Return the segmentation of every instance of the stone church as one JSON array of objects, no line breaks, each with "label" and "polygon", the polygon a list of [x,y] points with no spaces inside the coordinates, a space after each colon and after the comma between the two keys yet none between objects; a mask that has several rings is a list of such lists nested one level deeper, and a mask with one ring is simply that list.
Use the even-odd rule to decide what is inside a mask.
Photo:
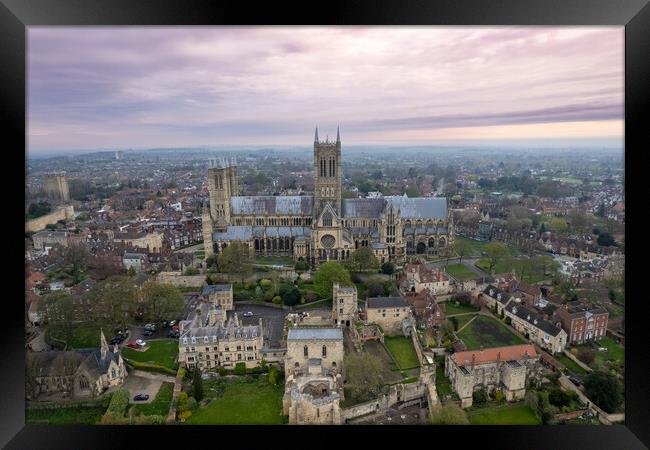
[{"label": "stone church", "polygon": [[341,138],[337,128],[336,142],[320,141],[316,127],[314,142],[314,163],[315,187],[313,195],[297,196],[239,196],[236,166],[229,164],[208,168],[209,208],[205,207],[202,214],[204,243],[206,257],[221,251],[235,240],[247,245],[252,255],[292,256],[296,260],[301,257],[314,266],[327,261],[344,261],[359,247],[370,247],[380,262],[402,262],[406,255],[424,254],[433,255],[445,254],[454,241],[453,220],[445,198],[435,197],[410,198],[406,196],[342,199]]}]

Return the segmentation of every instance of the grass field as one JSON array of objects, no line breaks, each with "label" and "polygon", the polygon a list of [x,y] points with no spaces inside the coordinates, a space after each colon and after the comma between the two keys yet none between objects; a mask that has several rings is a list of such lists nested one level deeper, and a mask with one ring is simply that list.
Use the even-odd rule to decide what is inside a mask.
[{"label": "grass field", "polygon": [[598,342],[598,346],[607,348],[609,350],[606,352],[595,351],[595,361],[616,361],[622,363],[624,363],[625,352],[624,347],[620,344],[614,339],[610,338],[604,338]]},{"label": "grass field", "polygon": [[270,265],[284,265],[293,266],[294,264],[293,258],[290,256],[265,256],[267,257],[260,256],[256,256],[251,262],[255,264]]},{"label": "grass field", "polygon": [[53,409],[26,409],[26,423],[33,423],[57,425],[78,424],[91,425],[97,423],[105,412],[105,408],[101,407],[77,407]]},{"label": "grass field", "polygon": [[176,361],[178,353],[178,340],[172,339],[151,340],[148,343],[149,348],[144,352],[126,347],[122,348],[122,355],[124,358],[139,362],[160,365],[172,369],[176,369],[177,365]]},{"label": "grass field", "polygon": [[[452,318],[456,320],[458,325],[456,330],[458,330],[462,329],[464,325],[474,318],[477,314],[466,314],[462,315],[452,316]],[[449,320],[451,319],[446,319]]]},{"label": "grass field", "polygon": [[478,310],[480,309],[472,305],[465,305],[459,304],[457,305],[453,302],[448,301],[444,303],[445,305],[445,313],[448,317],[457,314],[461,314],[480,311]]},{"label": "grass field", "polygon": [[578,375],[584,376],[588,372],[580,366],[567,356],[563,354],[559,355],[558,354],[554,355],[554,359],[555,358],[567,367],[568,370]]},{"label": "grass field", "polygon": [[469,420],[471,425],[540,425],[541,421],[532,410],[525,405],[521,404],[503,404],[505,405],[492,406],[468,411]]},{"label": "grass field", "polygon": [[469,256],[480,256],[485,250],[486,243],[478,241],[468,238],[460,236],[456,236],[455,240],[457,244],[461,242],[466,243],[469,249]]},{"label": "grass field", "polygon": [[484,316],[479,316],[470,324],[457,335],[463,341],[468,350],[477,350],[481,348],[489,348],[520,344],[525,344],[524,340],[513,333],[496,319],[491,318]]},{"label": "grass field", "polygon": [[[514,268],[518,275],[522,273],[520,261],[514,258],[507,258],[495,264],[494,270],[495,274],[503,274],[512,272],[513,268]],[[521,276],[521,281],[531,283],[535,283],[552,277],[552,275],[548,275],[544,276],[539,270],[538,272],[530,273],[526,272],[522,278]],[[474,264],[479,268],[489,273],[489,262],[487,258],[481,258]]]},{"label": "grass field", "polygon": [[133,411],[135,415],[141,414],[146,415],[160,415],[165,416],[168,414],[173,395],[173,390],[174,384],[170,382],[163,382],[155,398],[151,403],[145,404],[136,404],[132,406]]},{"label": "grass field", "polygon": [[451,264],[453,265],[448,265],[445,269],[446,272],[455,278],[459,281],[463,281],[476,278],[478,276],[463,264]]},{"label": "grass field", "polygon": [[387,348],[378,341],[366,341],[364,345],[365,350],[370,354],[380,359],[382,363],[382,372],[385,384],[391,384],[399,381],[403,378],[397,369],[398,368],[388,352]]},{"label": "grass field", "polygon": [[444,365],[444,357],[435,357],[436,371],[436,388],[438,396],[442,399],[448,395],[452,394],[453,390],[449,379],[445,376]]},{"label": "grass field", "polygon": [[390,337],[386,336],[384,339],[384,344],[397,363],[400,369],[407,369],[419,366],[419,361],[411,340],[403,336]]},{"label": "grass field", "polygon": [[267,424],[271,425],[287,423],[282,413],[282,400],[283,390],[282,386],[271,386],[265,381],[261,381],[251,378],[243,378],[233,382],[228,382],[221,398],[211,390],[212,382],[204,382],[204,393],[213,400],[206,406],[199,407],[184,424],[197,425],[205,424],[214,425],[241,425],[248,424],[263,425]]},{"label": "grass field", "polygon": [[82,348],[91,348],[100,346],[100,333],[103,328],[107,340],[111,340],[113,327],[110,325],[91,322],[93,323],[81,323],[72,325],[72,338],[68,343],[67,338],[67,334],[63,327],[53,326],[48,327],[46,338],[48,342],[52,339],[67,341],[68,349],[73,348],[79,349]]}]

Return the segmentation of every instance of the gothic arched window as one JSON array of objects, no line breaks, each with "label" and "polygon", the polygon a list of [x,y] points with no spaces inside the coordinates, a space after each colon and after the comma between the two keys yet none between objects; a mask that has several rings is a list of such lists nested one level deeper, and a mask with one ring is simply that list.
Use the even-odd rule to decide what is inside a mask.
[{"label": "gothic arched window", "polygon": [[330,227],[332,226],[332,222],[333,218],[331,214],[332,213],[326,212],[323,216],[323,226]]}]

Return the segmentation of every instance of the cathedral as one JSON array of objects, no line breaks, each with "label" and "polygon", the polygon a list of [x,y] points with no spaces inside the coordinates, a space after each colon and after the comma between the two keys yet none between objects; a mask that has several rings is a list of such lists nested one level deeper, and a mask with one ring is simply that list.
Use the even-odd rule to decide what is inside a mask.
[{"label": "cathedral", "polygon": [[316,127],[314,142],[314,194],[301,196],[239,196],[236,165],[228,164],[208,169],[209,208],[205,206],[202,215],[204,243],[206,257],[223,250],[231,242],[238,241],[248,246],[252,256],[292,256],[296,261],[301,257],[315,267],[326,261],[345,261],[359,247],[370,247],[380,262],[402,262],[407,255],[444,255],[454,240],[453,222],[446,198],[434,197],[410,198],[406,196],[342,199],[341,139],[338,128],[336,142],[320,141]]}]

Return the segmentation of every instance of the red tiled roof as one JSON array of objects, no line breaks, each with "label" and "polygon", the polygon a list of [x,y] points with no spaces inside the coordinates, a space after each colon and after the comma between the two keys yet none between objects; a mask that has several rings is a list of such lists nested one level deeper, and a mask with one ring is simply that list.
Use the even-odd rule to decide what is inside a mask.
[{"label": "red tiled roof", "polygon": [[518,345],[492,348],[481,350],[457,352],[453,355],[455,363],[459,366],[464,365],[466,360],[470,365],[474,357],[474,364],[481,364],[495,362],[498,360],[504,361],[517,360],[523,359],[526,355],[530,357],[536,357],[537,355],[533,344],[524,344]]}]

